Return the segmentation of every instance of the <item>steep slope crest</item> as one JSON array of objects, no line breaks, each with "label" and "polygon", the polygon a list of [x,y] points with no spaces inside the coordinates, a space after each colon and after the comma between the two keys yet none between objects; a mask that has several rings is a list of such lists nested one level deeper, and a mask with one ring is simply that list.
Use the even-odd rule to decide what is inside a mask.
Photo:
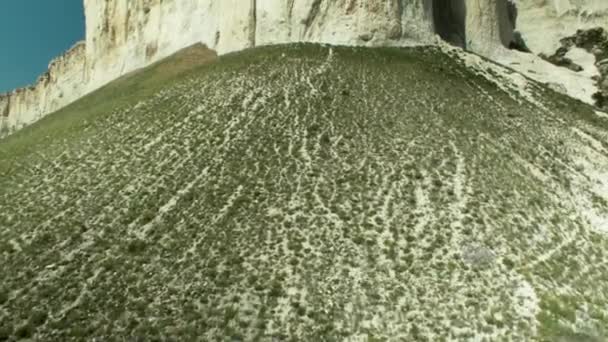
[{"label": "steep slope crest", "polygon": [[[604,341],[608,334],[608,122],[585,105],[560,95],[486,59],[451,48],[427,47],[393,48],[329,47],[311,44],[293,44],[252,49],[223,56],[216,62],[168,79],[164,73],[181,63],[177,57],[117,81],[0,142],[0,338],[50,341],[101,340],[317,341],[424,340]],[[201,56],[214,57],[205,49]]]}]

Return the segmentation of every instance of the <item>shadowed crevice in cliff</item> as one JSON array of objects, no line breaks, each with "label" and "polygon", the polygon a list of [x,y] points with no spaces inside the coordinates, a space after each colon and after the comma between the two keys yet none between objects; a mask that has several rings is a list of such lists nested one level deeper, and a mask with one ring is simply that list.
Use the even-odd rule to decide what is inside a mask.
[{"label": "shadowed crevice in cliff", "polygon": [[454,0],[450,1],[440,0],[433,0],[433,23],[435,31],[442,39],[453,45],[465,48],[466,46],[466,5],[464,0]]},{"label": "shadowed crevice in cliff", "polygon": [[257,45],[257,41],[256,37],[257,33],[257,0],[251,0],[251,9],[249,27],[249,41],[250,47],[254,47]]},{"label": "shadowed crevice in cliff", "polygon": [[516,4],[508,0],[503,0],[497,3],[497,12],[506,11],[506,14],[499,16],[499,27],[501,39],[501,43],[507,48],[517,50],[524,52],[531,52],[526,43],[524,38],[520,32],[516,30],[517,26],[518,9]]}]

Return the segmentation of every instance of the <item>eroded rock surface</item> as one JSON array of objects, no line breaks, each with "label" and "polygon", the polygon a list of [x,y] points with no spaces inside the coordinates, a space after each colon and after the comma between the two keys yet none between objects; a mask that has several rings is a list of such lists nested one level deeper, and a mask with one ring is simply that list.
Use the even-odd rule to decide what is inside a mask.
[{"label": "eroded rock surface", "polygon": [[578,30],[575,35],[564,38],[560,40],[561,46],[552,56],[540,55],[555,65],[566,67],[577,72],[585,70],[582,66],[572,61],[567,55],[575,48],[581,49],[593,55],[595,59],[594,67],[600,72],[593,77],[597,83],[598,90],[593,96],[597,106],[602,109],[608,109],[608,32],[601,27],[597,27],[589,30]]},{"label": "eroded rock surface", "polygon": [[553,54],[560,46],[560,40],[565,37],[570,36],[580,29],[590,29],[596,27],[602,27],[608,30],[608,1],[602,0],[518,0],[517,5],[518,9],[517,30],[521,32],[529,48],[536,53]]},{"label": "eroded rock surface", "polygon": [[34,121],[49,113],[61,108],[85,94],[86,90],[83,86],[88,80],[85,53],[85,42],[79,42],[64,54],[50,62],[48,71],[39,77],[36,83],[30,87],[17,89],[7,94],[0,94],[0,136]]},{"label": "eroded rock surface", "polygon": [[[554,93],[501,66],[455,48],[366,49],[295,44],[249,50],[221,58],[216,64],[199,68],[171,81],[161,81],[155,91],[144,88],[165,72],[157,65],[111,85],[114,91],[101,90],[94,96],[110,110],[100,112],[96,106],[74,106],[63,112],[83,127],[68,135],[50,134],[68,128],[46,122],[0,143],[0,332],[10,341],[152,341],[373,341],[560,341],[562,336],[576,336],[569,341],[604,341],[608,335],[608,153],[608,121],[585,105]],[[113,93],[136,92],[128,102]],[[173,58],[159,65],[172,69],[178,62]],[[139,88],[123,81],[137,78]]]}]

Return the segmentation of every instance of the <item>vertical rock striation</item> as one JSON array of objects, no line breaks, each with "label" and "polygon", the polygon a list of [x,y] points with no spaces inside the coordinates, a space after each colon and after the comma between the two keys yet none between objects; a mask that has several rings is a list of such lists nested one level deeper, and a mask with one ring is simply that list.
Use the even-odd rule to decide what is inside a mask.
[{"label": "vertical rock striation", "polygon": [[430,0],[369,0],[365,1],[357,0],[337,0],[333,1],[323,0],[258,0],[256,5],[257,9],[257,17],[256,42],[260,45],[295,42],[310,42],[329,43],[343,45],[402,45],[419,43],[431,43],[433,34]]},{"label": "vertical rock striation", "polygon": [[202,0],[144,0],[140,1],[118,0],[85,0],[86,34],[86,52],[88,67],[91,72],[87,90],[91,91],[121,75],[159,60],[185,47],[201,42],[218,51],[229,52],[252,46],[251,38],[253,30],[251,21],[253,0],[224,0],[220,1]]},{"label": "vertical rock striation", "polygon": [[471,50],[486,55],[491,55],[498,46],[504,46],[508,47],[513,41],[514,37],[513,33],[516,23],[516,8],[512,0],[466,0],[466,30],[467,42],[466,46]]}]

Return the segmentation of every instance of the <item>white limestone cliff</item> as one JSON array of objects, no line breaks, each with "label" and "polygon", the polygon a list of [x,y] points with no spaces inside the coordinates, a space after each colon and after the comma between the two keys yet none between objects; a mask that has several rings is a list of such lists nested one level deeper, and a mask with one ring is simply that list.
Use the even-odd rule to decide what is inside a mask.
[{"label": "white limestone cliff", "polygon": [[[194,43],[202,43],[222,54],[250,47],[271,44],[297,42],[313,42],[346,45],[381,46],[404,46],[435,43],[438,36],[454,44],[487,56],[496,55],[512,42],[515,23],[515,7],[510,0],[222,0],[84,0],[86,21],[86,42],[79,44],[51,65],[48,72],[32,87],[15,91],[7,95],[0,95],[0,124],[12,129],[22,127],[131,71],[148,65]],[[560,3],[568,0],[554,0]]]},{"label": "white limestone cliff", "polygon": [[35,84],[29,87],[17,89],[5,95],[0,95],[0,128],[13,130],[35,121],[45,115],[63,107],[83,95],[85,91],[83,85],[87,78],[86,71],[85,46],[84,42],[79,42],[61,56],[51,61],[48,67],[48,71],[39,77]]},{"label": "white limestone cliff", "polygon": [[608,0],[517,0],[518,9],[517,30],[521,32],[529,48],[536,53],[552,54],[560,45],[559,39],[572,35],[579,29],[589,29],[595,27],[602,27],[608,30]]},{"label": "white limestone cliff", "polygon": [[595,63],[595,57],[582,49],[575,49],[567,56],[585,69],[581,72],[577,72],[554,65],[538,57],[538,54],[552,55],[561,46],[560,39],[574,35],[579,28],[583,30],[598,27],[608,30],[608,0],[515,0],[517,8],[517,17],[516,30],[520,33],[531,53],[525,53],[511,50],[487,56],[496,61],[508,66],[537,81],[550,84],[555,90],[593,105],[595,101],[592,96],[598,91],[597,83],[593,77],[599,74]]},{"label": "white limestone cliff", "polygon": [[[467,42],[466,46],[468,50],[479,53],[483,55],[490,56],[496,53],[497,48],[502,47],[508,47],[514,38],[513,32],[516,24],[515,7],[511,0],[494,0],[490,1],[472,0],[466,0],[466,22]],[[504,49],[498,49],[499,52]]]},{"label": "white limestone cliff", "polygon": [[87,91],[91,91],[121,75],[161,59],[181,49],[200,42],[220,52],[229,52],[253,46],[252,39],[253,0],[224,0],[220,1],[204,0],[143,0],[139,1],[119,0],[85,0],[86,32],[86,52],[88,67],[91,73]]}]

